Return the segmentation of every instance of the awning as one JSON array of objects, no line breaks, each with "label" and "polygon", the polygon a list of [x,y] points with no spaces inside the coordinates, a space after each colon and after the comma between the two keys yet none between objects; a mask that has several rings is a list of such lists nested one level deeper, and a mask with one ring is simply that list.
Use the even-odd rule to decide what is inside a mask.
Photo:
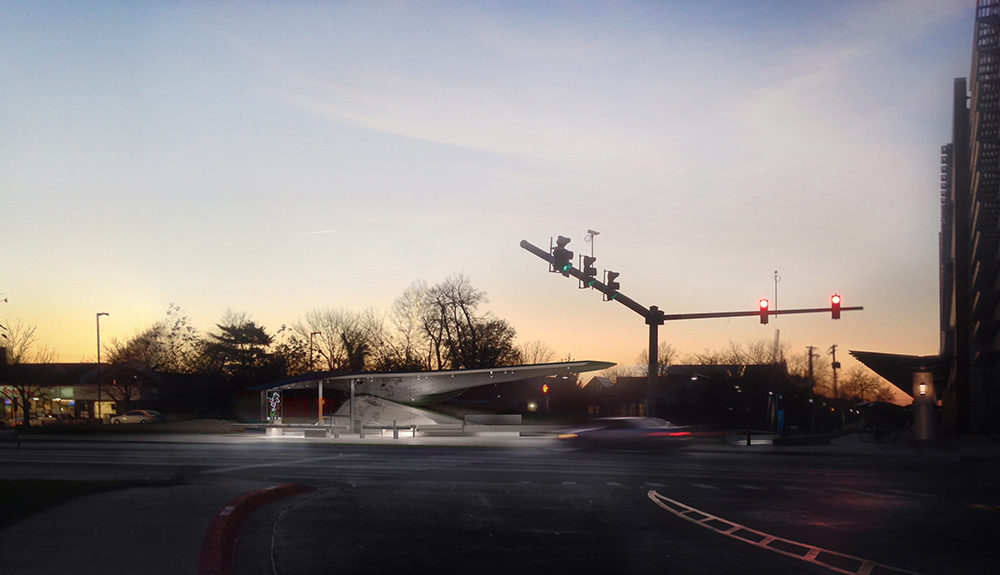
[{"label": "awning", "polygon": [[848,352],[859,361],[871,369],[908,395],[912,397],[913,379],[913,374],[917,372],[930,372],[936,386],[946,386],[950,365],[950,360],[939,355],[929,356],[917,356],[852,350]]}]

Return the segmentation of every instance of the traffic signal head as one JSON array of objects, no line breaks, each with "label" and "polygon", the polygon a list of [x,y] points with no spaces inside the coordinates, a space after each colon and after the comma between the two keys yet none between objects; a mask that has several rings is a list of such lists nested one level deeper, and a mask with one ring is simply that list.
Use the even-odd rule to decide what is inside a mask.
[{"label": "traffic signal head", "polygon": [[608,299],[612,299],[614,291],[615,293],[620,287],[620,283],[615,280],[621,273],[608,270],[606,273],[606,282],[605,282],[607,289],[606,296],[607,294]]},{"label": "traffic signal head", "polygon": [[556,245],[552,250],[553,262],[553,270],[568,275],[567,273],[573,266],[573,252],[564,247],[572,240],[563,236],[557,236]]},{"label": "traffic signal head", "polygon": [[594,266],[596,259],[595,257],[583,255],[583,273],[586,278],[584,282],[589,288],[596,275],[597,270]]},{"label": "traffic signal head", "polygon": [[836,320],[840,319],[841,307],[841,303],[842,299],[839,294],[833,294],[831,297],[831,307],[832,319]]},{"label": "traffic signal head", "polygon": [[765,298],[761,298],[759,302],[760,324],[768,324],[769,320],[769,301]]}]

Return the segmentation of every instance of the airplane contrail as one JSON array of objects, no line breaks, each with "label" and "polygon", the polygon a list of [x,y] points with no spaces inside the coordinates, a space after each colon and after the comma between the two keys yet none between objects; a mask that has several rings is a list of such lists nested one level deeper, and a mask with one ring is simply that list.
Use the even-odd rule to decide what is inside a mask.
[{"label": "airplane contrail", "polygon": [[337,231],[334,229],[330,229],[328,230],[321,230],[317,231],[301,232],[294,235],[301,236],[320,235],[334,233]]}]

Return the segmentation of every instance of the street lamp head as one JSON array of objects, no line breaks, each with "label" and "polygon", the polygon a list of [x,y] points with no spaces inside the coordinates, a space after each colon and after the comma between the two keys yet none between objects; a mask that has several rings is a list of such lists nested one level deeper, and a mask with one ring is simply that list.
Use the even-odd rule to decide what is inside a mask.
[{"label": "street lamp head", "polygon": [[109,313],[105,312],[99,312],[95,315],[97,315],[97,317],[104,316],[109,316]]}]

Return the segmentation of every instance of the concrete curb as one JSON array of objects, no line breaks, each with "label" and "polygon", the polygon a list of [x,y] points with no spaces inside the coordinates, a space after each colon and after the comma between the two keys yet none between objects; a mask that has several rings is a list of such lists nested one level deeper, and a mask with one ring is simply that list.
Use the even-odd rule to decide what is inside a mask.
[{"label": "concrete curb", "polygon": [[249,492],[241,495],[228,502],[211,521],[204,536],[199,557],[198,575],[235,575],[236,570],[235,565],[237,543],[242,527],[256,509],[283,498],[314,490],[315,488],[299,484],[282,484]]}]

